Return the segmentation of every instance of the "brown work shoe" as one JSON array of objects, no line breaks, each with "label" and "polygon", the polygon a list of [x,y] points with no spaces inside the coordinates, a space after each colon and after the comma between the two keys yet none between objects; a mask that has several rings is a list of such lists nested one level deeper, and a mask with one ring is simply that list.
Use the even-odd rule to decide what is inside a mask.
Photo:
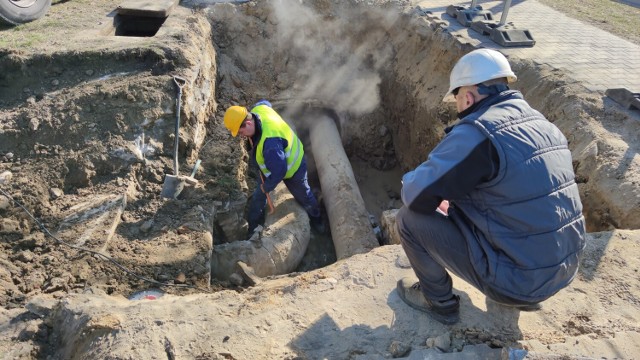
[{"label": "brown work shoe", "polygon": [[398,281],[397,286],[397,290],[400,297],[403,301],[413,308],[427,313],[436,320],[446,325],[455,324],[459,319],[459,296],[453,295],[450,300],[442,301],[432,301],[426,298],[421,291],[419,282],[415,282],[415,278],[405,277]]}]

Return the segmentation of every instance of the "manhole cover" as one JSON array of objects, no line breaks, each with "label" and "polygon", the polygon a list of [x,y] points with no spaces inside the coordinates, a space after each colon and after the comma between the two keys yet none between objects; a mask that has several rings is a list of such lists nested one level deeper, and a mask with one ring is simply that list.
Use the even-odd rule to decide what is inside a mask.
[{"label": "manhole cover", "polygon": [[129,296],[128,300],[155,300],[163,296],[164,292],[160,290],[156,289],[150,289],[148,290],[140,291],[136,292],[130,296]]}]

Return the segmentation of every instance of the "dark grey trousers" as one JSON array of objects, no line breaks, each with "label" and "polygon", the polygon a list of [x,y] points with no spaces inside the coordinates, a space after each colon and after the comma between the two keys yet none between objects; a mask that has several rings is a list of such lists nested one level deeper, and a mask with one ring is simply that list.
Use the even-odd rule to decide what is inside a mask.
[{"label": "dark grey trousers", "polygon": [[403,206],[396,215],[396,222],[403,248],[419,281],[425,297],[431,300],[442,301],[450,299],[452,295],[452,281],[447,269],[472,285],[494,301],[508,305],[521,305],[526,304],[496,292],[476,272],[471,262],[466,240],[458,228],[450,218],[435,211],[430,215],[414,212]]}]

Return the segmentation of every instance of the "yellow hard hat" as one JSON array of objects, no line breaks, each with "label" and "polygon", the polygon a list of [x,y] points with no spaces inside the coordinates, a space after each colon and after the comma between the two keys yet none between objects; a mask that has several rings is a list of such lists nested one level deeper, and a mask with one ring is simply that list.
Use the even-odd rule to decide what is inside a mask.
[{"label": "yellow hard hat", "polygon": [[247,116],[248,112],[246,108],[241,106],[230,106],[226,111],[224,115],[224,123],[226,127],[231,133],[233,137],[236,137],[240,127],[243,122]]}]

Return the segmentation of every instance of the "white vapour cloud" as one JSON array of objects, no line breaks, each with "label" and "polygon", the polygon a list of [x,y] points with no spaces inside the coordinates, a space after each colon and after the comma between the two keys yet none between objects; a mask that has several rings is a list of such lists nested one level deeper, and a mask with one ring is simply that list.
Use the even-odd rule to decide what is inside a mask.
[{"label": "white vapour cloud", "polygon": [[276,0],[271,2],[277,30],[275,34],[279,49],[289,51],[286,55],[296,59],[297,75],[294,81],[294,88],[298,90],[295,98],[317,99],[330,104],[337,110],[358,114],[368,113],[378,107],[380,101],[379,90],[381,68],[387,65],[392,55],[391,47],[388,43],[385,28],[392,26],[397,19],[397,13],[376,8],[367,8],[363,5],[355,5],[348,0],[343,3],[315,2],[325,5],[321,12],[298,1],[286,0]]}]

